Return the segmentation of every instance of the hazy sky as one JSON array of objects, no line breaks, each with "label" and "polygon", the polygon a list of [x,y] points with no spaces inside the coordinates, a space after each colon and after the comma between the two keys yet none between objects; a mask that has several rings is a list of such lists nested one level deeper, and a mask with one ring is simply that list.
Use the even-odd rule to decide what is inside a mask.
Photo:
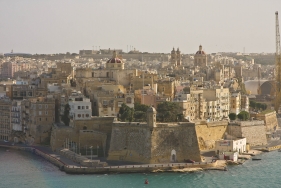
[{"label": "hazy sky", "polygon": [[0,0],[0,53],[10,52],[12,48],[15,52],[38,53],[63,53],[67,52],[76,53],[81,49],[103,48],[120,49],[127,51],[127,46],[133,46],[140,51],[169,53],[173,47],[178,48],[184,53],[195,53],[201,43],[206,53],[219,52],[243,52],[244,46],[246,52],[275,52],[275,11],[279,11],[281,21],[281,0],[156,0],[41,0]]}]

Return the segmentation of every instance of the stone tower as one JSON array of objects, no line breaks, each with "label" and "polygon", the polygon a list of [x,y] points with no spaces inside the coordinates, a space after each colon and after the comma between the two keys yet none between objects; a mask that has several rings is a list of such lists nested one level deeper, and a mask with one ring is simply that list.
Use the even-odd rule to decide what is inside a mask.
[{"label": "stone tower", "polygon": [[152,107],[149,107],[146,113],[147,117],[147,123],[150,128],[156,127],[156,113],[157,113],[154,107],[150,106]]},{"label": "stone tower", "polygon": [[176,55],[176,66],[181,66],[181,53],[179,49],[180,48],[177,48]]},{"label": "stone tower", "polygon": [[171,64],[175,66],[177,66],[177,55],[175,50],[173,47],[173,50],[171,52]]}]

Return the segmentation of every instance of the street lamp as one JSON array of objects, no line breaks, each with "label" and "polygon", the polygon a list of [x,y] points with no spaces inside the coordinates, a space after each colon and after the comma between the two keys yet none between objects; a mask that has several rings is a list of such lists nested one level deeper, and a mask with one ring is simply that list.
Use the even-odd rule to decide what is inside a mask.
[{"label": "street lamp", "polygon": [[99,146],[97,144],[97,158],[98,156],[98,152]]}]

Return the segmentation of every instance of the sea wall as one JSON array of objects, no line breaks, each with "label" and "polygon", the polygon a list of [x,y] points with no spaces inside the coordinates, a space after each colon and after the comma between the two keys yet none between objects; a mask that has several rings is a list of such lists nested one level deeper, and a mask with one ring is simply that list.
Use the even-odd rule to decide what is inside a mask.
[{"label": "sea wall", "polygon": [[[194,169],[198,168],[207,169],[213,169],[217,167],[217,162],[207,163],[203,162],[205,163],[191,163],[171,164],[160,164],[134,165],[130,165],[114,166],[98,168],[99,167],[93,168],[77,167],[69,166],[65,166],[64,170],[65,170],[66,173],[73,174],[98,174],[119,173],[139,173],[158,172],[165,171],[172,172],[177,170],[178,169],[187,169],[185,168]],[[216,168],[222,170],[225,168]]]}]

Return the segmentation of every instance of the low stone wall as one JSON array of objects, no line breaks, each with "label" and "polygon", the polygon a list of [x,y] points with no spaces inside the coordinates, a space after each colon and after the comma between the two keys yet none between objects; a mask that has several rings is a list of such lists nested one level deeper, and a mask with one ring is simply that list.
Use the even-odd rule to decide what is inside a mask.
[{"label": "low stone wall", "polygon": [[41,151],[38,149],[33,148],[33,152],[37,155],[38,155],[42,157],[53,164],[58,167],[62,170],[64,170],[64,167],[68,164],[66,164],[60,160],[60,159],[53,156],[42,151]]},{"label": "low stone wall", "polygon": [[194,163],[166,164],[158,164],[138,165],[118,166],[105,167],[101,168],[90,168],[80,167],[66,166],[65,168],[65,172],[71,174],[97,174],[118,173],[140,173],[160,171],[171,171],[171,172],[177,169],[192,168],[199,168],[206,169],[213,168],[217,166],[217,162],[209,163],[203,162],[205,163]]}]

